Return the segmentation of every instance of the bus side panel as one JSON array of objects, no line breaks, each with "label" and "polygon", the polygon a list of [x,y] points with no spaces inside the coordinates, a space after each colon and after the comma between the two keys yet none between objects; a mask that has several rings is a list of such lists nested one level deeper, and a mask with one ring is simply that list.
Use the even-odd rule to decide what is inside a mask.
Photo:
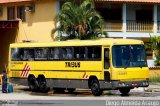
[{"label": "bus side panel", "polygon": [[[82,61],[74,62],[73,60],[73,65],[71,61],[70,63],[72,64],[68,66],[66,66],[66,62],[60,61],[55,61],[57,62],[52,61],[48,62],[37,61],[31,62],[27,61],[29,62],[11,62],[11,66],[10,71],[11,69],[10,77],[19,77],[26,78],[27,76],[22,77],[21,75],[24,70],[24,68],[26,64],[27,63],[30,68],[29,73],[29,74],[33,74],[35,77],[39,77],[37,76],[40,75],[40,74],[45,76],[45,78],[69,79],[88,79],[90,75],[95,76],[100,80],[103,80],[104,76],[104,73],[103,73],[101,61]],[[80,66],[79,66],[75,64],[78,64],[79,62]]]}]

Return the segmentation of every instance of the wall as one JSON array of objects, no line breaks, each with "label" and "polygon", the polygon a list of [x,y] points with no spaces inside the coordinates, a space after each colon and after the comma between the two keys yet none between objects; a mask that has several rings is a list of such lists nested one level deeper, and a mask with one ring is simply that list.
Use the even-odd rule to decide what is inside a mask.
[{"label": "wall", "polygon": [[1,8],[2,6],[3,10],[3,14],[1,15],[0,16],[0,20],[6,20],[7,18],[7,9],[5,5],[0,5]]},{"label": "wall", "polygon": [[154,68],[150,68],[149,74],[149,78],[160,77],[160,67],[152,67]]},{"label": "wall", "polygon": [[[15,42],[20,42],[23,40],[31,40],[43,42],[52,41],[51,36],[51,31],[54,27],[54,19],[56,15],[56,0],[38,0],[34,2],[35,6],[35,12],[31,13],[32,12],[26,12],[26,21],[24,22],[20,21],[19,24],[19,28],[15,29],[0,29],[0,33],[1,37],[0,42],[0,74],[2,70],[3,69],[5,68],[5,64],[8,64],[8,58],[9,44]],[[23,3],[18,3],[6,4],[0,5],[2,8],[3,6],[3,15],[0,16],[0,21],[5,20],[7,20],[7,7],[12,6],[19,6],[23,5],[26,6],[32,4],[29,2],[21,2]]]},{"label": "wall", "polygon": [[19,37],[18,41],[25,40],[29,40],[46,41],[52,41],[51,36],[51,31],[54,27],[54,21],[53,21],[55,17],[56,13],[56,2],[54,1],[45,1],[43,2],[36,2],[35,7],[35,12],[33,13],[30,12],[26,12],[26,22],[22,23],[20,28]]},{"label": "wall", "polygon": [[[19,30],[17,38],[17,42],[19,42],[23,40],[34,40],[42,42],[51,41],[52,41],[51,35],[51,31],[54,27],[54,19],[56,15],[56,0],[37,0],[39,1],[35,1],[35,12],[26,12],[26,21],[24,22],[20,22],[19,26]],[[25,2],[21,3],[9,4],[3,5],[3,14],[4,15],[0,16],[0,20],[7,20],[7,7],[10,6],[15,6],[24,5],[26,6],[32,4],[27,2],[23,3]]]},{"label": "wall", "polygon": [[9,48],[9,44],[12,43],[16,42],[15,41],[15,38],[17,33],[17,29],[0,29],[0,33],[1,37],[0,42],[0,75],[3,69],[4,70],[5,69],[5,65],[9,64],[8,63]]}]

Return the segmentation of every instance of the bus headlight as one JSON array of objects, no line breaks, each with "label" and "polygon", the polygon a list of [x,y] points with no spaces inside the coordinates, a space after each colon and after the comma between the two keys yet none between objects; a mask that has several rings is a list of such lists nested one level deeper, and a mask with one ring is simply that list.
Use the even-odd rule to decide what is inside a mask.
[{"label": "bus headlight", "polygon": [[144,85],[145,85],[145,82],[141,83]]},{"label": "bus headlight", "polygon": [[141,83],[145,86],[150,85],[148,84],[150,83],[146,82]]},{"label": "bus headlight", "polygon": [[126,86],[125,83],[119,83],[119,87],[125,87]]},{"label": "bus headlight", "polygon": [[149,85],[149,83],[147,82],[144,83],[147,85]]}]

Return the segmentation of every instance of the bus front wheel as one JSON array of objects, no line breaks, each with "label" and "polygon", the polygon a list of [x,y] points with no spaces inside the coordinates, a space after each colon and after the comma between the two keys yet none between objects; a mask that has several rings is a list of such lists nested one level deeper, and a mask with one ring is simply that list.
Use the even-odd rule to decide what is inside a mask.
[{"label": "bus front wheel", "polygon": [[29,87],[32,92],[37,92],[39,88],[38,82],[36,78],[35,77],[31,77],[30,79],[29,77],[29,82],[28,83]]},{"label": "bus front wheel", "polygon": [[90,86],[92,94],[95,96],[100,96],[102,94],[102,90],[100,89],[100,85],[98,81],[99,80],[94,79],[91,83],[91,86]]},{"label": "bus front wheel", "polygon": [[129,91],[130,93],[130,88],[120,88],[119,90],[122,95],[128,95]]}]

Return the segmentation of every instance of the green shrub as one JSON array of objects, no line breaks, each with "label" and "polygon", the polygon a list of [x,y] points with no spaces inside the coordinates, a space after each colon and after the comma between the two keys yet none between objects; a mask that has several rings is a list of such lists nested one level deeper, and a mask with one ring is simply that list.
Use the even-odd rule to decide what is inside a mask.
[{"label": "green shrub", "polygon": [[152,83],[160,83],[160,77],[153,77],[148,80]]},{"label": "green shrub", "polygon": [[158,55],[157,57],[156,55],[155,66],[160,66],[160,55]]}]

